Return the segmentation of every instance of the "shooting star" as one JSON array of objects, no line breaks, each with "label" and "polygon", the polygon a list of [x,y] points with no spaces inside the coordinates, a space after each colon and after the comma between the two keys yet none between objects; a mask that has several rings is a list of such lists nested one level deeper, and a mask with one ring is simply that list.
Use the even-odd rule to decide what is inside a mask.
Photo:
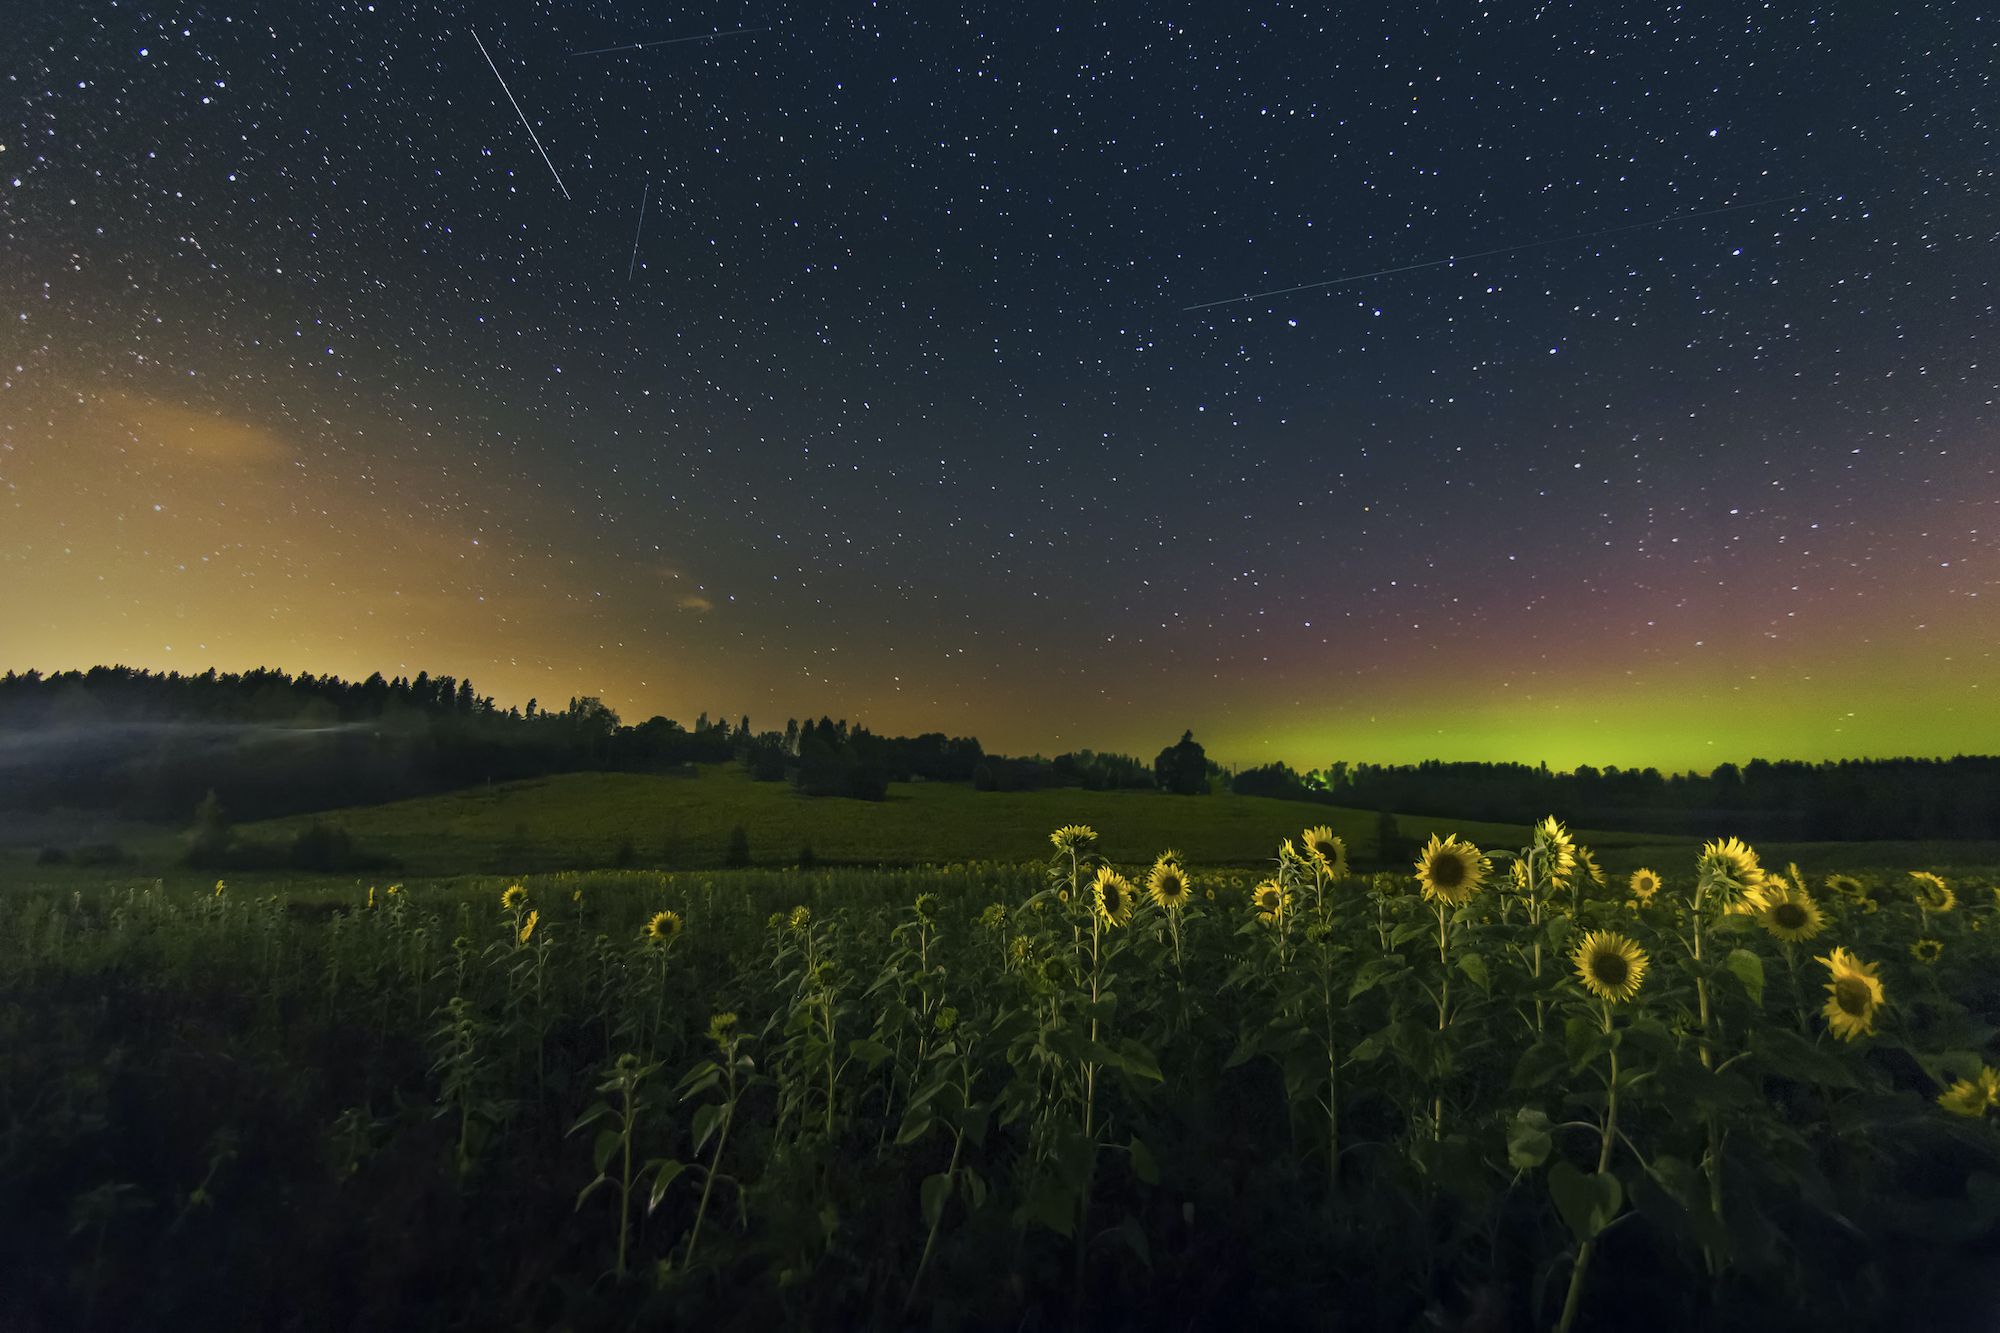
[{"label": "shooting star", "polygon": [[1183,313],[1335,286],[1538,248],[1588,240],[1625,232],[1667,225],[1777,204],[1814,196],[1812,191],[1675,215],[1573,235],[1535,241],[1466,254],[1458,254],[1408,265],[1342,276],[1333,279],[1252,293],[1184,307]]},{"label": "shooting star", "polygon": [[648,181],[642,194],[642,201],[637,223],[630,261],[628,265],[628,284],[631,280],[636,267],[636,262],[650,188],[650,182]]},{"label": "shooting star", "polygon": [[561,178],[520,106],[475,30],[469,29],[475,41],[521,120],[537,150],[554,177],[565,199],[569,201],[571,197]]},{"label": "shooting star", "polygon": [[723,31],[707,34],[657,40],[572,52],[568,54],[573,57],[612,53],[636,51],[652,47],[707,40],[736,35],[746,35],[773,31],[769,26]]}]

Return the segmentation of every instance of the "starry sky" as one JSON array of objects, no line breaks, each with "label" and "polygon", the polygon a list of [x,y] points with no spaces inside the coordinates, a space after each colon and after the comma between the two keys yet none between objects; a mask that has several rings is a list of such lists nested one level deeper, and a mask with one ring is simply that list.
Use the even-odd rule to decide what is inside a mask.
[{"label": "starry sky", "polygon": [[627,717],[848,715],[883,731],[977,734],[991,750],[1158,750],[1188,727],[1227,763],[1489,759],[1703,768],[1724,760],[2000,750],[2000,477],[1995,16],[1978,5],[1296,4],[773,4],[681,9],[615,3],[23,3],[10,11],[0,131],[0,665],[453,673],[510,704],[596,693]]}]

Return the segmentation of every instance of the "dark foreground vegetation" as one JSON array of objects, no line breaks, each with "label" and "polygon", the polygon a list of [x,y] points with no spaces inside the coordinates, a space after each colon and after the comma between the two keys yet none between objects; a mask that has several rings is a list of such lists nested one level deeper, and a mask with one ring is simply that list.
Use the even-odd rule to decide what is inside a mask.
[{"label": "dark foreground vegetation", "polygon": [[1356,878],[1324,829],[1283,850],[1269,879],[1100,866],[1087,830],[1063,830],[1048,866],[673,875],[639,872],[383,885],[297,896],[231,883],[190,892],[138,886],[9,899],[0,950],[0,1327],[17,1330],[148,1328],[1027,1328],[1843,1329],[1960,1326],[2000,1298],[2000,1142],[1992,1115],[2000,924],[1989,884],[1777,874],[1725,845],[1654,880],[1605,885],[1552,825],[1519,864],[1433,841],[1420,872]]}]

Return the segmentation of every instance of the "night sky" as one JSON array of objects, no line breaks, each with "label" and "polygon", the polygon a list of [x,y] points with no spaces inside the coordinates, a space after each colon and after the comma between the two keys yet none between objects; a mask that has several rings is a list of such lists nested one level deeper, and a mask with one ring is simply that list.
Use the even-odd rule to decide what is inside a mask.
[{"label": "night sky", "polygon": [[[1496,758],[1690,767],[1740,759],[2000,750],[2000,470],[1995,21],[1981,6],[1599,4],[768,6],[19,3],[8,8],[0,123],[0,665],[453,673],[511,704],[597,693],[624,715],[850,716],[883,731],[972,733],[1002,751],[1158,750],[1186,728],[1231,762]],[[1504,252],[1217,306],[1226,298],[1494,251]],[[570,52],[746,28],[769,30],[588,56]],[[547,154],[546,163],[472,35],[475,29]]]}]

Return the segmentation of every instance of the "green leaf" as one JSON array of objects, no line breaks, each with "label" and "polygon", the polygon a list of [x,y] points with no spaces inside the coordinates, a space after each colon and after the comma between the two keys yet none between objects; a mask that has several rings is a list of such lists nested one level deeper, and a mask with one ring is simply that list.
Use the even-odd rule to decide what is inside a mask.
[{"label": "green leaf", "polygon": [[1076,1208],[1076,1196],[1067,1186],[1054,1177],[1045,1177],[1037,1183],[1024,1200],[1018,1215],[1020,1222],[1038,1224],[1067,1238],[1073,1234]]},{"label": "green leaf", "polygon": [[1515,1116],[1508,1133],[1508,1157],[1510,1164],[1518,1170],[1529,1170],[1544,1164],[1552,1148],[1549,1116],[1537,1108],[1522,1108]]},{"label": "green leaf", "polygon": [[1129,1039],[1120,1043],[1117,1053],[1118,1063],[1128,1074],[1155,1082],[1163,1082],[1163,1075],[1156,1057],[1150,1049],[1135,1039]]},{"label": "green leaf", "polygon": [[594,1155],[595,1169],[601,1174],[605,1172],[607,1164],[622,1142],[622,1137],[617,1130],[607,1128],[599,1132],[594,1143]]},{"label": "green leaf", "polygon": [[1132,1251],[1146,1267],[1151,1268],[1150,1246],[1143,1228],[1135,1218],[1128,1213],[1122,1220],[1118,1228],[1118,1233]]},{"label": "green leaf", "polygon": [[936,1123],[935,1118],[920,1108],[912,1108],[903,1121],[895,1140],[896,1146],[906,1146],[922,1138]]},{"label": "green leaf", "polygon": [[668,1187],[686,1169],[684,1164],[676,1160],[668,1159],[655,1159],[647,1164],[648,1169],[656,1171],[646,1211],[649,1215],[655,1211],[661,1202]]},{"label": "green leaf", "polygon": [[965,1192],[971,1209],[976,1210],[984,1205],[989,1188],[981,1175],[971,1168],[962,1168],[960,1174],[964,1183]]},{"label": "green leaf", "polygon": [[1797,1081],[1826,1087],[1851,1089],[1859,1086],[1854,1073],[1842,1059],[1831,1051],[1819,1047],[1787,1029],[1774,1027],[1753,1033],[1752,1047],[1758,1057],[1772,1072]]},{"label": "green leaf", "polygon": [[573,1134],[612,1112],[613,1108],[608,1104],[600,1102],[594,1105],[580,1116],[567,1133]]},{"label": "green leaf", "polygon": [[1130,1150],[1133,1168],[1136,1176],[1143,1182],[1149,1185],[1157,1185],[1161,1179],[1157,1162],[1147,1145],[1135,1135],[1130,1139]]},{"label": "green leaf", "polygon": [[892,1049],[878,1041],[868,1038],[858,1038],[849,1043],[849,1052],[851,1057],[862,1061],[867,1068],[872,1069],[893,1054]]},{"label": "green leaf", "polygon": [[579,1210],[591,1195],[600,1187],[608,1184],[608,1178],[600,1174],[580,1191],[576,1199],[575,1208]]},{"label": "green leaf", "polygon": [[709,1103],[698,1108],[693,1118],[694,1151],[699,1152],[720,1123],[723,1112],[721,1104]]},{"label": "green leaf", "polygon": [[1593,1239],[1616,1217],[1623,1204],[1623,1190],[1617,1178],[1609,1172],[1586,1174],[1565,1160],[1559,1160],[1550,1168],[1548,1180],[1550,1191],[1559,1212],[1575,1237],[1581,1242]]},{"label": "green leaf", "polygon": [[927,1176],[923,1181],[920,1188],[922,1211],[927,1226],[935,1227],[938,1223],[950,1193],[952,1178],[951,1173],[938,1173]]},{"label": "green leaf", "polygon": [[1759,956],[1745,949],[1732,949],[1726,960],[1727,968],[1743,986],[1753,1005],[1762,1008],[1765,979],[1763,963]]},{"label": "green leaf", "polygon": [[1457,967],[1483,991],[1490,989],[1490,983],[1486,966],[1482,958],[1474,953],[1461,954],[1457,961]]}]

